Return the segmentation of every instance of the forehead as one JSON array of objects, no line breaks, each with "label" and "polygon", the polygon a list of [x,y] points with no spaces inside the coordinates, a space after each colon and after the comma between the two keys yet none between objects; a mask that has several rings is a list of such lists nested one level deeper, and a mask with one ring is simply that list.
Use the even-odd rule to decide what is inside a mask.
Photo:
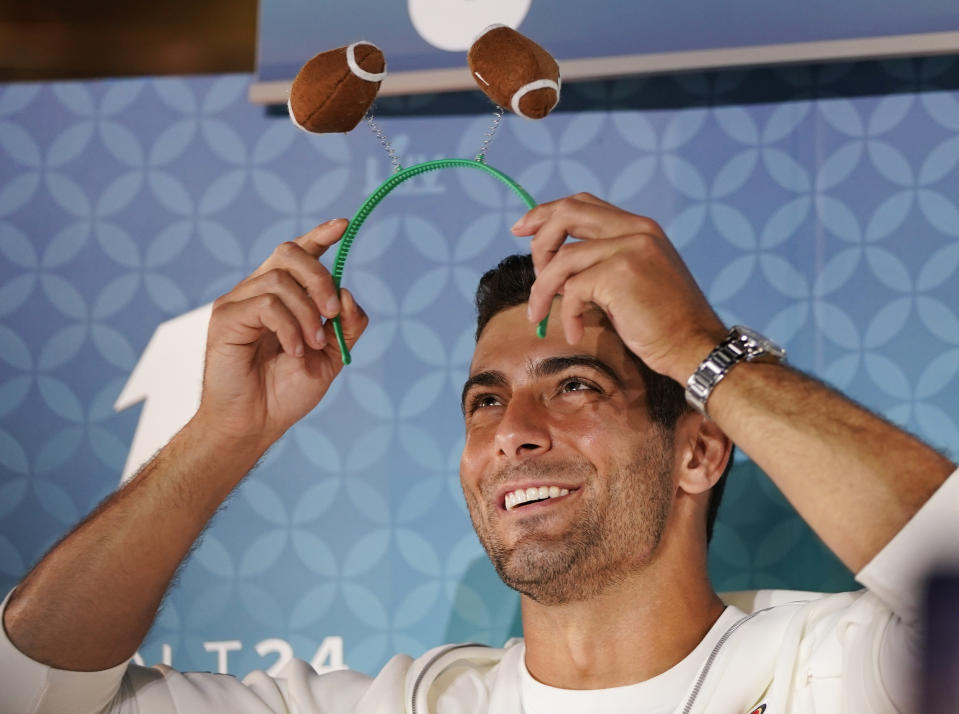
[{"label": "forehead", "polygon": [[622,378],[640,375],[626,348],[601,311],[595,307],[584,314],[585,335],[577,344],[571,345],[566,342],[560,321],[561,298],[557,298],[553,304],[546,337],[541,339],[536,336],[536,325],[526,318],[526,303],[502,310],[489,320],[477,342],[470,368],[471,375],[486,371],[497,371],[505,374],[526,372],[530,364],[549,357],[586,354],[598,358],[610,367]]}]

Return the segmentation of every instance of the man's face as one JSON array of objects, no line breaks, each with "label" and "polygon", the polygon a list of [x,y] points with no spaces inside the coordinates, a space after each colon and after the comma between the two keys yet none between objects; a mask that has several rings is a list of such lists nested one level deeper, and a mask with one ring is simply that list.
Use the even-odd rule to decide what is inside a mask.
[{"label": "man's face", "polygon": [[661,539],[674,496],[672,438],[649,420],[643,379],[625,347],[597,309],[587,315],[585,336],[576,346],[567,344],[558,325],[552,325],[545,339],[537,339],[523,304],[500,312],[488,322],[477,344],[464,394],[466,441],[461,460],[461,482],[475,530],[504,582],[545,605],[587,599],[645,566]]}]

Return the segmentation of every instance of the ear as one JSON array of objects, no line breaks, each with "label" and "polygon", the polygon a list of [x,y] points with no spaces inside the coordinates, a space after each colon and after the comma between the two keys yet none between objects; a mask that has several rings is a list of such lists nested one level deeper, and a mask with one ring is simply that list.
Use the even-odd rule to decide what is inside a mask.
[{"label": "ear", "polygon": [[503,25],[493,25],[484,30],[469,49],[467,58],[471,73],[479,88],[498,105],[528,119],[539,119],[544,117],[555,107],[559,100],[561,79],[558,65],[553,57],[543,48],[515,30]]},{"label": "ear", "polygon": [[732,442],[713,421],[696,412],[689,412],[681,417],[677,425],[675,443],[677,468],[679,472],[678,487],[688,494],[700,494],[712,488],[723,474],[732,451]]},{"label": "ear", "polygon": [[386,75],[386,60],[381,50],[369,42],[357,42],[348,46],[320,53],[311,58],[299,71],[291,87],[288,107],[291,118],[296,126],[310,132],[321,133],[348,132],[358,124],[370,108]]}]

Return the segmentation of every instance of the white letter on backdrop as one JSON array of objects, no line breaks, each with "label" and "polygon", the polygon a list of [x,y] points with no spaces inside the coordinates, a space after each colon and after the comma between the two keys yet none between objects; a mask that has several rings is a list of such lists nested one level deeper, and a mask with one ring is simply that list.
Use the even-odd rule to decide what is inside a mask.
[{"label": "white letter on backdrop", "polygon": [[276,677],[282,668],[294,658],[294,652],[292,646],[284,640],[276,638],[271,638],[262,641],[257,644],[255,649],[259,655],[264,656],[271,654],[278,654],[279,656],[272,666],[266,670],[266,674],[271,677]]},{"label": "white letter on backdrop", "polygon": [[[345,669],[347,668],[343,662],[343,639],[339,636],[329,636],[324,638],[311,662],[311,666],[319,673]],[[324,665],[324,661],[329,662]]]},{"label": "white letter on backdrop", "polygon": [[209,652],[218,652],[218,658],[217,671],[221,674],[228,674],[228,652],[242,650],[242,643],[236,639],[232,641],[224,641],[204,642],[204,649]]}]

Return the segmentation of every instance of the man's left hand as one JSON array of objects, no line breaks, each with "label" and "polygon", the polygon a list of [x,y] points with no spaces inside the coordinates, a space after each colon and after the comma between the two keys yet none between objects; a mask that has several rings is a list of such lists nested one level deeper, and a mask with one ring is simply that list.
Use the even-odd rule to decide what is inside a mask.
[{"label": "man's left hand", "polygon": [[[625,211],[585,192],[535,207],[511,229],[518,236],[532,236],[531,250],[537,277],[530,294],[529,319],[536,323],[548,314],[555,295],[563,295],[559,318],[567,341],[574,345],[583,335],[583,313],[593,304],[603,310],[624,344],[652,369],[683,383],[727,331],[709,304],[677,251],[656,221]],[[580,240],[566,243],[567,237]]]}]

